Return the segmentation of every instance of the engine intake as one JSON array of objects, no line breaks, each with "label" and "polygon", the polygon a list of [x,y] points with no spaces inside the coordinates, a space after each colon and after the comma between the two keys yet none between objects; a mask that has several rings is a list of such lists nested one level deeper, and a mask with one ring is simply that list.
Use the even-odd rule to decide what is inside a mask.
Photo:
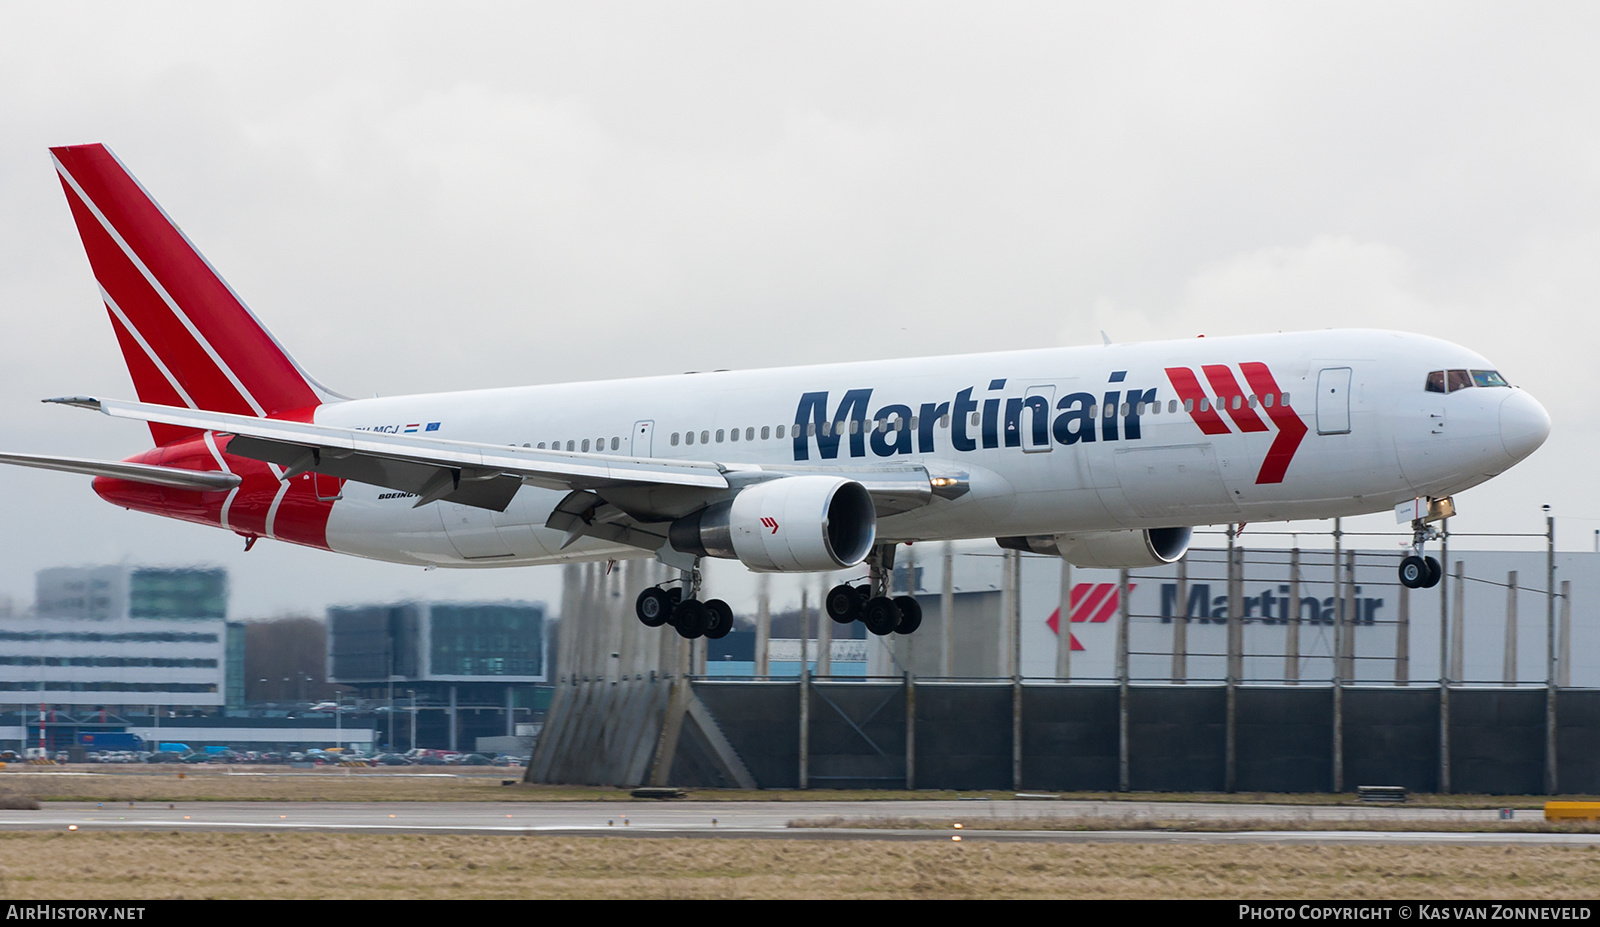
[{"label": "engine intake", "polygon": [[1188,527],[1175,528],[1137,529],[997,538],[997,543],[1004,548],[1062,557],[1077,567],[1137,568],[1158,566],[1175,562],[1187,553],[1193,530]]},{"label": "engine intake", "polygon": [[756,572],[813,572],[843,569],[860,563],[869,553],[875,540],[876,516],[870,493],[859,483],[839,477],[817,475],[779,478],[743,489],[730,501],[715,503],[698,512],[674,521],[669,528],[669,543],[679,552],[739,561]]}]

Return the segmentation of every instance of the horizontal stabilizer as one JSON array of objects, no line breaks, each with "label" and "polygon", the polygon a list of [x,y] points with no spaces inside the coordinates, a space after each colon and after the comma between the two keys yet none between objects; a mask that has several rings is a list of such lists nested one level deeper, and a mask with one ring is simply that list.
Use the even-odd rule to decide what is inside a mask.
[{"label": "horizontal stabilizer", "polygon": [[242,479],[236,474],[217,471],[199,471],[125,462],[11,453],[0,453],[0,463],[105,477],[181,489],[221,491],[229,490],[239,485]]}]

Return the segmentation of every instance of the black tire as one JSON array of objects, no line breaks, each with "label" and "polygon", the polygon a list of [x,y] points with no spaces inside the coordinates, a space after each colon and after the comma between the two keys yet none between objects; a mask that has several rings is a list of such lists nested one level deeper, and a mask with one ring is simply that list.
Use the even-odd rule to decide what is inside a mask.
[{"label": "black tire", "polygon": [[830,618],[835,622],[841,624],[849,624],[861,618],[862,601],[855,589],[846,583],[832,588],[825,597],[824,608]]},{"label": "black tire", "polygon": [[879,636],[885,636],[894,632],[901,619],[900,609],[893,600],[885,596],[879,596],[868,600],[862,611],[862,620],[870,633]]},{"label": "black tire", "polygon": [[725,601],[718,599],[714,599],[704,602],[712,620],[705,632],[705,637],[709,639],[720,639],[726,636],[733,628],[733,614],[731,608]]},{"label": "black tire", "polygon": [[872,588],[870,584],[862,584],[854,587],[861,603],[864,605],[872,598]]},{"label": "black tire", "polygon": [[912,596],[906,595],[893,598],[894,604],[899,608],[901,615],[900,620],[894,631],[899,634],[911,634],[919,628],[922,621],[922,609],[919,602]]},{"label": "black tire", "polygon": [[691,640],[704,636],[712,619],[707,605],[693,598],[681,601],[672,613],[673,624],[681,637]]},{"label": "black tire", "polygon": [[1399,567],[1399,578],[1401,583],[1408,588],[1422,588],[1426,586],[1429,575],[1428,562],[1419,556],[1411,555],[1403,559]]},{"label": "black tire", "polygon": [[1432,588],[1438,585],[1443,576],[1442,565],[1434,558],[1430,556],[1425,558],[1428,574],[1426,581],[1423,588]]},{"label": "black tire", "polygon": [[671,618],[674,604],[670,595],[662,589],[653,587],[641,592],[636,601],[636,616],[647,627],[655,628],[666,624]]},{"label": "black tire", "polygon": [[671,602],[674,607],[683,599],[683,589],[679,586],[667,591],[670,596]]}]

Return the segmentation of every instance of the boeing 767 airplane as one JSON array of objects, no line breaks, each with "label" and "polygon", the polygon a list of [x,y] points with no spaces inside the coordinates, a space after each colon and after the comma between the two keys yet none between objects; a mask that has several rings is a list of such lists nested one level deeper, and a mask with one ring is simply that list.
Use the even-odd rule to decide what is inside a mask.
[{"label": "boeing 767 airplane", "polygon": [[1195,525],[1325,518],[1394,510],[1413,524],[1414,548],[1399,569],[1406,586],[1434,586],[1442,571],[1423,548],[1458,493],[1503,472],[1542,445],[1551,427],[1546,411],[1477,353],[1436,338],[1390,331],[1336,330],[819,365],[362,399],[335,394],[299,366],[104,145],[52,148],[55,165],[139,401],[77,396],[46,400],[148,423],[156,447],[119,462],[5,453],[0,462],[94,475],[93,490],[115,505],[231,530],[251,545],[263,537],[397,563],[450,567],[500,567],[651,556],[680,571],[681,580],[645,591],[635,604],[640,621],[690,637],[725,635],[733,625],[728,604],[699,598],[701,558],[731,558],[758,572],[836,571],[865,564],[868,583],[833,588],[825,606],[835,621],[862,620],[874,634],[912,633],[922,618],[915,598],[890,595],[888,578],[897,544],[977,537],[1095,567],[1145,567],[1181,559]]}]

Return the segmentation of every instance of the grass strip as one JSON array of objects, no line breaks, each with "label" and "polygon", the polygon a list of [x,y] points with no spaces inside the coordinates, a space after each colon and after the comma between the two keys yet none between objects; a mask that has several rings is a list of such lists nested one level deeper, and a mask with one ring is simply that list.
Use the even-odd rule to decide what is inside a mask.
[{"label": "grass strip", "polygon": [[9,898],[136,899],[501,899],[805,899],[1176,898],[1237,899],[1582,899],[1600,896],[1600,851],[1594,848],[1499,846],[1267,846],[1107,845],[806,840],[762,841],[520,836],[0,832],[0,893]]}]

